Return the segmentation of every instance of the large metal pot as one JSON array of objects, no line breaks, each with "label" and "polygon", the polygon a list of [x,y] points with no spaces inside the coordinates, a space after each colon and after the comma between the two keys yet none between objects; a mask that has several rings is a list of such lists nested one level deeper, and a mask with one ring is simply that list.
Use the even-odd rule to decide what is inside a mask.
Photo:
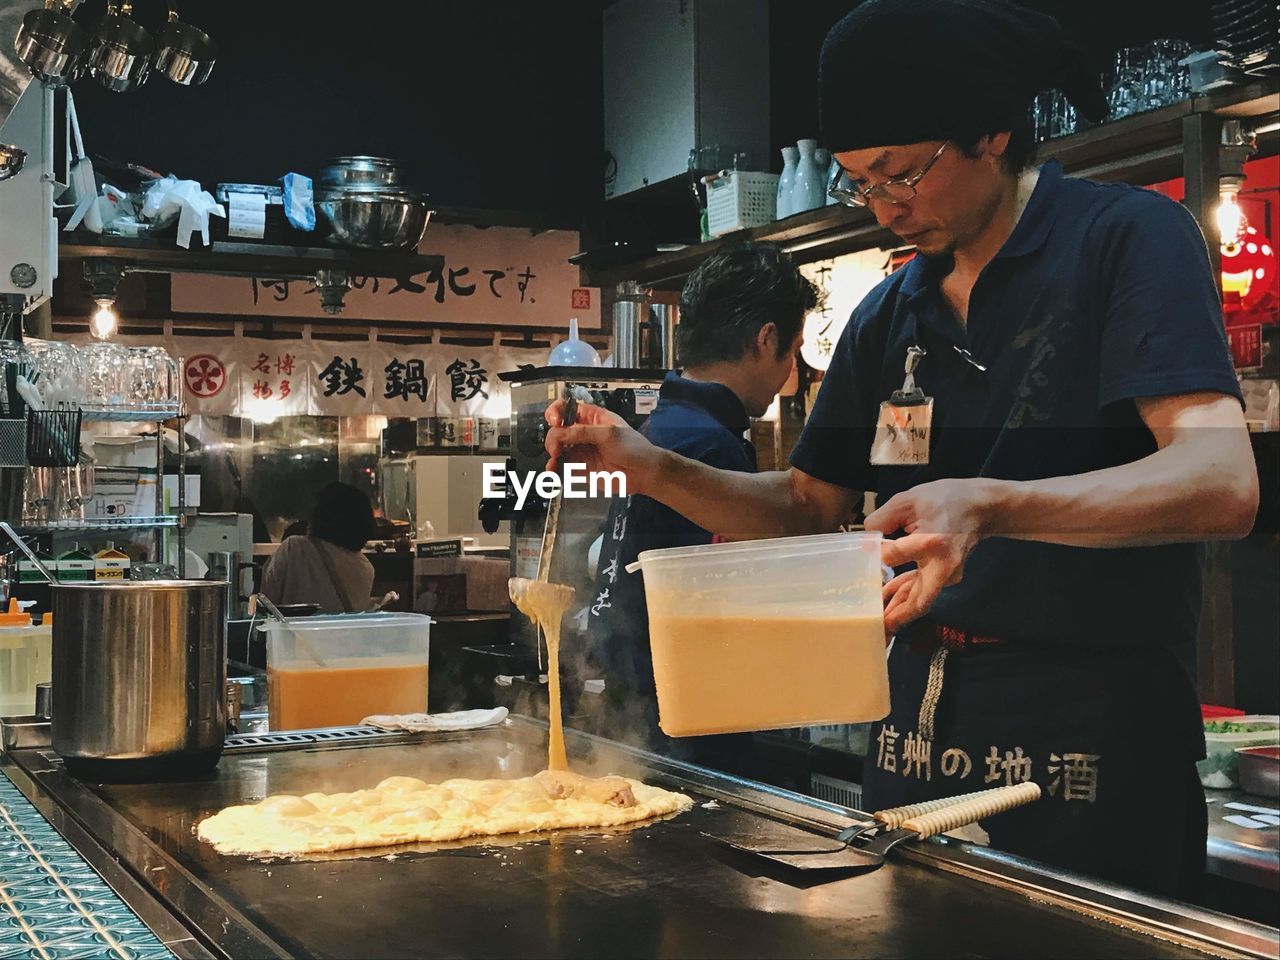
[{"label": "large metal pot", "polygon": [[186,778],[212,768],[221,756],[226,729],[226,647],[225,584],[206,581],[159,580],[116,583],[95,582],[53,585],[52,744],[71,772],[88,780],[114,781]]}]

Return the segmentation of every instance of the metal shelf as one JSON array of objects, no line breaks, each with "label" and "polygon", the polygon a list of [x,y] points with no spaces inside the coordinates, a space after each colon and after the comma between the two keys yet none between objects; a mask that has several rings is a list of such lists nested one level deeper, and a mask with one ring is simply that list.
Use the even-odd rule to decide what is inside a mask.
[{"label": "metal shelf", "polygon": [[[1184,175],[1183,129],[1186,118],[1197,115],[1254,120],[1280,111],[1280,82],[1260,81],[1230,88],[1103,124],[1040,145],[1038,159],[1058,159],[1069,174],[1101,180],[1145,184]],[[901,244],[890,232],[879,227],[869,209],[827,206],[752,229],[740,230],[711,241],[625,263],[586,270],[591,285],[605,287],[627,280],[657,286],[679,282],[720,245],[747,240],[778,243],[804,263],[878,246],[892,248]]]},{"label": "metal shelf", "polygon": [[45,522],[24,522],[18,526],[19,531],[26,533],[96,531],[129,531],[153,529],[173,529],[179,526],[180,518],[176,516],[160,516],[158,517],[136,517],[49,521]]},{"label": "metal shelf", "polygon": [[105,406],[81,405],[83,422],[110,422],[143,423],[161,422],[180,417],[182,412],[178,404],[150,409]]},{"label": "metal shelf", "polygon": [[275,276],[289,278],[311,277],[319,269],[344,269],[351,275],[397,279],[443,267],[444,256],[388,251],[370,251],[317,246],[300,246],[274,243],[215,240],[208,247],[178,248],[172,239],[106,237],[79,230],[59,240],[59,260],[98,258],[118,260],[136,270],[170,272],[212,273],[233,276]]}]

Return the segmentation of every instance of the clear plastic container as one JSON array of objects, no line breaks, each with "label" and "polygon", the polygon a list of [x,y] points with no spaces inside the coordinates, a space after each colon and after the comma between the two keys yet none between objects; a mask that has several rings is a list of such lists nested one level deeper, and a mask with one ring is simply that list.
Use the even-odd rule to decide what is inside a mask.
[{"label": "clear plastic container", "polygon": [[353,725],[370,715],[420,713],[427,710],[430,617],[415,613],[334,615],[292,619],[288,625],[272,620],[259,625],[267,637],[268,716],[271,730],[306,729]]},{"label": "clear plastic container", "polygon": [[1238,757],[1235,751],[1239,748],[1280,744],[1280,716],[1256,715],[1216,717],[1205,722],[1206,758],[1198,761],[1197,766],[1202,786],[1214,789],[1231,789],[1239,786]]},{"label": "clear plastic container", "polygon": [[51,624],[33,626],[29,615],[16,611],[16,603],[11,603],[11,612],[0,614],[0,716],[26,716],[34,712],[36,684],[51,681]]},{"label": "clear plastic container", "polygon": [[836,534],[644,551],[638,558],[645,580],[650,636],[661,728],[674,737],[879,720],[890,710],[882,599],[881,536],[877,533]]}]

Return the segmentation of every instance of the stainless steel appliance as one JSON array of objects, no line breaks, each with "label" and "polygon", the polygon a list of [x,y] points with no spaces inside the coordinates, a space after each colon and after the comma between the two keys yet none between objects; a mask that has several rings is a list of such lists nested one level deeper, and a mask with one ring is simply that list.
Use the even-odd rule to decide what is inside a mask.
[{"label": "stainless steel appliance", "polygon": [[95,781],[152,780],[186,777],[213,767],[221,756],[227,721],[225,584],[218,581],[172,581],[57,584],[53,586],[52,744],[73,774]]}]

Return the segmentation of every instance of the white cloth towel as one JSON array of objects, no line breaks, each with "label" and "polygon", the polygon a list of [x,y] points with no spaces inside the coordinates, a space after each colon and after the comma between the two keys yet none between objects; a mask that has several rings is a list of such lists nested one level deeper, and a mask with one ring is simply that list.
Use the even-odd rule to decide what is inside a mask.
[{"label": "white cloth towel", "polygon": [[361,722],[361,726],[372,726],[383,730],[415,732],[450,731],[477,729],[499,724],[507,718],[508,710],[504,706],[492,709],[479,709],[437,714],[420,713],[397,715],[376,715],[364,718]]}]

